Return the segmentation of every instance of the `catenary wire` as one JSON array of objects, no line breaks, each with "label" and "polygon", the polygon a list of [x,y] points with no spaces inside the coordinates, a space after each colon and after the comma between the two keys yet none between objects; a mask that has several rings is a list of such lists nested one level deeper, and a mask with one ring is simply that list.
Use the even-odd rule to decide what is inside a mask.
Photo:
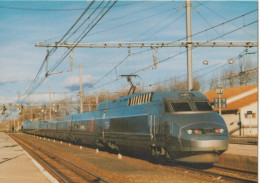
[{"label": "catenary wire", "polygon": [[[203,44],[207,44],[209,42],[217,39],[232,33],[243,28],[251,25],[257,23],[257,19],[256,21],[251,22],[240,27],[238,27],[238,28],[226,33],[212,39],[203,43]],[[187,52],[186,49],[185,51],[181,51],[180,53],[174,55],[160,61],[158,61],[157,65],[167,61],[170,59],[182,54]],[[150,65],[137,71],[133,73],[130,74],[135,74],[143,70],[145,70],[150,68],[154,65]],[[198,48],[196,47],[192,47],[192,49]]]},{"label": "catenary wire", "polygon": [[[80,16],[69,29],[63,36],[56,44],[56,46],[58,45],[58,43],[62,41],[69,33],[76,25],[86,13],[88,11],[95,1],[96,0],[93,0],[83,12]],[[57,47],[55,47],[53,47],[51,51],[49,52],[53,53],[51,52],[57,49]]]},{"label": "catenary wire", "polygon": [[[47,61],[49,54],[55,50],[55,46],[53,49],[51,49],[50,53],[49,51],[41,65],[39,70],[34,79],[32,83],[28,88],[29,89],[26,89],[25,93],[28,93],[33,87],[37,81],[39,77],[41,72],[42,72],[44,65]],[[65,32],[65,34],[60,40],[60,41],[64,38],[75,25],[77,21],[78,22],[81,16],[82,19],[82,17],[87,11],[91,6],[92,5],[94,1],[92,1],[87,7],[81,15],[76,21],[73,25],[69,30],[69,31],[68,30],[66,34]]]},{"label": "catenary wire", "polygon": [[[230,22],[232,20],[227,21],[223,23],[221,25],[223,25],[224,23]],[[239,16],[239,17],[245,16],[246,14]],[[248,24],[242,27],[242,28],[248,26]],[[251,12],[248,13],[247,14],[251,13],[251,12],[253,12],[252,10]],[[240,29],[241,27],[236,30]],[[223,34],[221,37],[224,36]],[[170,59],[169,57],[167,60]],[[159,62],[162,63],[163,61]],[[237,18],[235,18],[236,20],[238,17]],[[196,34],[198,34],[197,32]],[[252,22],[255,23],[255,22]],[[227,35],[227,34],[224,34]],[[217,27],[215,26],[215,27]],[[212,29],[210,28],[210,29]],[[255,10],[254,10],[255,11]],[[209,29],[208,29],[209,30]],[[203,31],[204,32],[204,31]],[[201,33],[201,32],[200,32]],[[172,57],[171,58],[172,58]]]},{"label": "catenary wire", "polygon": [[[50,70],[53,71],[59,66],[62,62],[69,54],[78,44],[81,40],[85,38],[85,37],[95,26],[112,7],[113,5],[102,15],[101,16],[91,27],[88,31],[88,29],[91,24],[96,20],[106,7],[106,5],[104,8],[96,17],[88,26],[85,30],[85,31],[81,33],[79,37],[78,36],[77,41],[73,42],[76,44],[73,47],[68,49],[64,54],[59,61],[58,60]],[[106,4],[108,5],[111,1],[110,1]]]},{"label": "catenary wire", "polygon": [[[257,10],[254,10],[249,12],[234,18],[222,23],[207,29],[196,33],[192,35],[192,36],[200,34],[204,32],[215,28],[221,25],[225,25],[224,24],[235,20],[251,13]],[[172,58],[182,54],[186,52],[187,51],[182,51],[184,52],[180,52],[180,53],[173,56],[167,58],[163,60],[158,62],[158,64],[166,61]],[[143,68],[142,69],[137,71],[133,73],[130,74],[135,74],[141,71],[148,69],[154,65],[150,65],[150,66]],[[210,41],[220,38],[226,35],[238,30],[238,29],[235,30],[230,32],[226,34],[224,34],[215,38],[211,40]],[[180,39],[176,41],[175,42],[179,41],[183,39],[187,39],[185,38],[187,37]],[[209,42],[208,40],[207,42],[203,43],[205,44]],[[241,29],[241,28],[242,27],[238,28]],[[194,48],[195,47],[191,48],[194,49]],[[104,78],[103,76],[102,78]]]},{"label": "catenary wire", "polygon": [[[196,33],[192,35],[193,37],[204,32],[206,32],[212,29],[216,29],[214,28],[221,26],[225,24],[233,21],[245,16],[250,14],[258,10],[256,9],[255,9],[251,11],[236,17],[228,20],[219,24],[216,25],[207,29],[205,29]],[[186,37],[184,37],[182,38],[172,42],[166,43],[167,44],[175,43],[176,42],[186,39]]]},{"label": "catenary wire", "polygon": [[98,9],[104,2],[104,0],[103,0],[93,12],[87,17],[75,31],[64,41],[66,41],[72,37],[70,36],[73,36],[86,22],[86,20],[87,22],[90,18]]},{"label": "catenary wire", "polygon": [[[129,20],[131,21],[115,26],[110,28],[103,29],[99,31],[96,31],[96,32],[89,35],[90,36],[91,36],[104,32],[110,31],[118,28],[121,27],[137,22],[142,21],[147,18],[154,17],[154,16],[158,16],[158,13],[151,15],[145,17],[139,18],[133,20]],[[169,13],[166,11],[164,10],[159,13],[161,14]]]},{"label": "catenary wire", "polygon": [[[155,36],[154,35],[168,27],[169,25],[173,24],[173,23],[178,21],[178,19],[179,21],[181,17],[182,18],[186,13],[185,12],[183,13],[179,16],[177,17],[166,25],[162,27],[156,31],[149,35],[144,38],[145,39],[147,39],[151,37],[151,36]],[[180,9],[175,8],[176,10],[174,14],[180,11]],[[202,5],[199,5],[194,8],[198,8]],[[183,5],[182,9],[184,7]],[[205,4],[207,3],[206,1]]]},{"label": "catenary wire", "polygon": [[[225,36],[236,31],[241,29],[245,27],[253,24],[257,22],[257,20],[252,22],[251,22],[235,29],[222,35],[214,38],[210,40],[205,42],[204,44],[205,44],[211,41],[219,38],[223,36]],[[158,62],[157,65],[161,63],[165,62],[177,56],[187,52],[187,50],[186,50],[184,51],[183,51],[179,53],[169,57]],[[135,72],[134,72],[130,74],[135,74],[148,69],[152,67],[154,65],[149,65],[149,66],[142,68]],[[96,87],[99,88],[101,88],[99,87],[105,86],[114,82],[118,80],[113,80],[115,81],[112,81],[103,85]],[[192,47],[192,49],[198,48],[196,47]]]},{"label": "catenary wire", "polygon": [[[5,6],[0,6],[0,9],[4,9],[17,10],[34,11],[58,11],[56,12],[63,11],[80,11],[86,9],[84,8],[31,8],[21,7]],[[119,7],[130,6],[138,4],[145,3],[145,1],[141,1],[137,2],[139,1],[133,2],[129,1],[128,4],[121,4],[121,5],[119,4],[114,7]],[[91,8],[89,9],[93,9],[95,8]]]},{"label": "catenary wire", "polygon": [[[32,85],[30,86],[33,86],[29,88],[26,93],[30,93],[28,92],[29,90],[31,94],[33,92],[48,78],[46,77],[42,78],[35,86],[34,82],[35,83],[34,81]],[[97,20],[96,24],[95,22],[94,24],[89,31],[82,36],[82,39],[81,37],[75,46],[86,36],[88,32],[94,28],[94,27],[105,15],[113,6],[117,1],[117,0],[108,8],[108,10]],[[53,71],[65,58],[64,56],[63,59],[61,59],[58,63],[54,65],[50,71]],[[43,63],[38,73],[40,73],[43,68],[44,61]],[[66,56],[71,52],[73,48],[66,54]],[[37,74],[36,78],[38,78],[39,74]]]},{"label": "catenary wire", "polygon": [[[226,18],[212,9],[205,5],[206,4],[199,3],[203,5],[201,6],[203,6],[211,11],[218,16],[225,20],[226,20]],[[250,34],[250,33],[245,30],[242,30],[252,37],[254,38],[256,37]],[[232,22],[233,25],[237,27],[239,27],[234,23]]]}]

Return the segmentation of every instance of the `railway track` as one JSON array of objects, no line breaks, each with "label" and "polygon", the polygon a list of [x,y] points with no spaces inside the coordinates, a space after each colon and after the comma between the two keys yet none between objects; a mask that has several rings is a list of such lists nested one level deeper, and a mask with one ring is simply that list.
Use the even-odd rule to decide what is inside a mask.
[{"label": "railway track", "polygon": [[251,172],[235,169],[219,166],[214,165],[213,167],[207,168],[195,168],[191,166],[187,166],[179,165],[177,166],[179,167],[190,170],[191,171],[195,171],[199,173],[204,174],[211,176],[217,177],[217,179],[222,180],[224,180],[232,182],[237,182],[254,183],[258,182],[258,174],[253,172]]},{"label": "railway track", "polygon": [[[118,160],[117,163],[112,163],[112,159],[108,161],[109,167],[117,169],[115,172],[110,172],[109,175],[113,174],[120,175],[120,179],[115,180],[115,179],[111,177],[108,179],[118,182],[133,182],[137,181],[141,182],[145,182],[149,178],[144,178],[149,171],[147,168],[149,167],[152,174],[156,175],[154,181],[159,182],[165,180],[170,180],[164,178],[161,173],[157,172],[159,168],[161,172],[162,172],[169,176],[177,177],[181,175],[185,177],[190,177],[198,182],[222,182],[220,183],[229,182],[257,182],[257,173],[248,172],[222,167],[217,166],[209,167],[196,167],[184,164],[179,164],[175,162],[171,161],[164,161],[158,164],[154,163],[150,164],[145,161],[139,160],[135,160],[129,157],[131,163],[126,163],[125,158],[119,164]],[[64,158],[63,154],[58,153],[58,150],[54,151],[50,148],[46,150],[46,146],[40,145],[40,148],[36,146],[38,138],[30,142],[30,137],[28,136],[22,140],[23,138],[13,135],[9,135],[16,141],[36,159],[40,162],[46,170],[50,170],[51,174],[60,182],[108,182],[107,180],[88,171],[74,164],[75,162],[79,165],[83,166],[84,168],[89,167],[89,165],[85,166],[85,163],[81,164],[80,163],[83,159],[78,158],[78,160],[74,162],[74,158],[69,158],[70,161],[67,160],[69,154],[67,154],[67,158],[63,159]],[[135,178],[130,180],[122,174],[121,169],[123,172],[132,171]],[[133,163],[136,164],[135,168],[144,171],[141,177],[139,172],[134,171],[133,172],[134,168],[128,168],[133,166]],[[39,138],[43,143],[39,144],[44,144],[48,143],[47,139]],[[75,151],[74,153],[75,157],[79,157]],[[102,174],[102,176],[107,177],[107,174]],[[143,163],[146,165],[141,169]],[[103,167],[108,165],[102,164],[102,168]],[[101,158],[104,156],[100,156],[97,158]],[[80,157],[85,158],[85,155]],[[98,157],[91,155],[89,156],[94,157]],[[96,164],[96,161],[92,162]],[[117,166],[122,168],[116,168]],[[52,142],[51,144],[56,144]],[[92,172],[94,170],[91,168]]]},{"label": "railway track", "polygon": [[92,172],[81,167],[59,156],[58,155],[48,151],[47,150],[36,146],[28,142],[26,142],[20,139],[13,135],[9,134],[17,143],[21,146],[34,158],[47,170],[60,182],[72,183],[75,182],[104,182],[108,183],[109,181],[97,175]]},{"label": "railway track", "polygon": [[215,166],[210,169],[206,170],[203,171],[215,174],[228,178],[243,182],[258,182],[258,177],[257,173],[250,172],[241,170],[233,169],[225,167],[213,165]]}]

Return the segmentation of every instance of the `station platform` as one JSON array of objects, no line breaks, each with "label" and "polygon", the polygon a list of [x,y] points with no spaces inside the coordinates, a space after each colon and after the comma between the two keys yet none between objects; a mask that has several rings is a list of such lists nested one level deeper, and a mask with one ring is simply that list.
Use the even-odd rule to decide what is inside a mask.
[{"label": "station platform", "polygon": [[22,147],[17,144],[13,139],[9,137],[6,133],[0,132],[0,182],[13,183],[21,182],[32,183],[44,183],[57,182],[48,172],[43,169],[40,164],[39,164],[32,158],[31,158],[29,154],[22,149]]},{"label": "station platform", "polygon": [[243,170],[251,172],[258,172],[258,146],[256,145],[249,145],[233,144],[229,144],[229,147],[227,151],[223,153],[220,157],[220,161],[217,163],[215,164],[218,165]]}]

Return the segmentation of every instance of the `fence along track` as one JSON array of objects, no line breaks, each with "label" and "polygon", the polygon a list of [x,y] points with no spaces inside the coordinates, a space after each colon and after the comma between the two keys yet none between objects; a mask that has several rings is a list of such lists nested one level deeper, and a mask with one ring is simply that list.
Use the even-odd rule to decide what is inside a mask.
[{"label": "fence along track", "polygon": [[89,171],[67,160],[66,160],[59,156],[44,149],[38,147],[32,144],[19,139],[13,135],[9,135],[18,143],[22,146],[25,150],[42,164],[48,170],[57,178],[59,182],[64,182],[68,183],[75,182],[104,182],[109,183],[109,181]]}]

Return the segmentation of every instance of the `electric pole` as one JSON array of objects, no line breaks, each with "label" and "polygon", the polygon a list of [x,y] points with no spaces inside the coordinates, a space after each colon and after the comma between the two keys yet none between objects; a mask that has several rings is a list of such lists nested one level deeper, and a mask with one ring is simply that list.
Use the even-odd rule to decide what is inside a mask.
[{"label": "electric pole", "polygon": [[82,67],[83,66],[79,65],[79,78],[80,90],[79,94],[80,100],[80,113],[83,113],[83,98],[82,93],[83,95],[82,88]]},{"label": "electric pole", "polygon": [[51,119],[51,108],[52,110],[51,101],[51,88],[49,88],[49,119]]},{"label": "electric pole", "polygon": [[191,18],[191,4],[190,0],[186,0],[186,33],[187,47],[186,45],[187,51],[187,73],[188,79],[187,77],[188,83],[188,89],[189,91],[193,89],[193,85],[192,66],[192,35]]}]

